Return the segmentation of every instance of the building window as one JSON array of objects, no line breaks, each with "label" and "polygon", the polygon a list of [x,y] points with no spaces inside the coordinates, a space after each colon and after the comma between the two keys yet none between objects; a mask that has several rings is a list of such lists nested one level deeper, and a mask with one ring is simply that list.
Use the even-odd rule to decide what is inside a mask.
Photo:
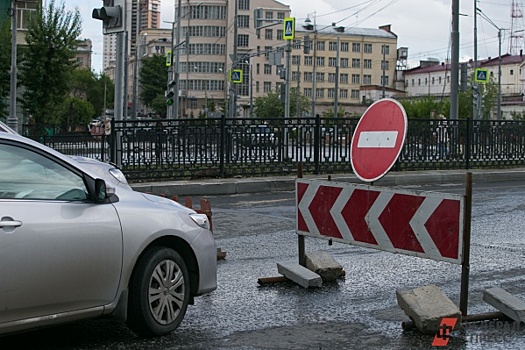
[{"label": "building window", "polygon": [[346,89],[340,89],[339,92],[339,97],[342,98],[348,98],[348,90]]},{"label": "building window", "polygon": [[349,59],[347,58],[341,58],[340,63],[340,67],[344,68],[348,68],[349,64]]},{"label": "building window", "polygon": [[265,32],[265,39],[268,40],[272,40],[273,38],[273,29],[266,29]]},{"label": "building window", "polygon": [[238,34],[237,41],[238,39],[237,43],[238,47],[248,47],[249,45],[249,35],[245,34]]},{"label": "building window", "polygon": [[320,51],[325,51],[325,41],[317,41],[317,50]]},{"label": "building window", "polygon": [[514,75],[514,72],[512,68],[510,71],[510,75]]},{"label": "building window", "polygon": [[285,12],[277,12],[277,19],[285,19],[286,17],[286,16]]},{"label": "building window", "polygon": [[352,89],[351,92],[351,98],[354,99],[359,99],[359,90],[356,90]]},{"label": "building window", "polygon": [[316,89],[316,97],[319,98],[324,98],[324,89],[320,88],[318,89]]},{"label": "building window", "polygon": [[347,84],[348,84],[349,79],[349,75],[347,74],[341,74],[340,77],[340,83]]},{"label": "building window", "polygon": [[328,73],[328,82],[335,82],[336,80],[336,74],[334,73]]},{"label": "building window", "polygon": [[425,78],[424,85],[427,86],[428,84],[428,78]]},{"label": "building window", "polygon": [[352,52],[360,52],[361,50],[361,44],[359,43],[352,43]]},{"label": "building window", "polygon": [[313,64],[313,57],[311,56],[305,56],[304,59],[304,65],[308,66],[312,66]]},{"label": "building window", "polygon": [[333,88],[329,88],[327,92],[327,97],[330,98],[334,98],[335,96],[335,89]]},{"label": "building window", "polygon": [[381,69],[384,70],[389,70],[389,62],[387,61],[381,61]]},{"label": "building window", "polygon": [[256,81],[255,87],[256,93],[259,93],[260,91],[260,82],[258,81]]},{"label": "building window", "polygon": [[340,46],[340,51],[345,52],[349,52],[349,43],[345,42],[341,42],[340,44],[341,48]]},{"label": "building window", "polygon": [[364,69],[372,69],[372,60],[370,59],[364,59]]},{"label": "building window", "polygon": [[415,80],[413,79],[410,81],[412,82],[412,86],[415,86]]},{"label": "building window", "polygon": [[265,19],[273,19],[273,12],[271,11],[266,11],[265,14]]},{"label": "building window", "polygon": [[317,57],[316,64],[318,66],[325,66],[325,57]]},{"label": "building window", "polygon": [[381,85],[388,86],[389,84],[389,77],[387,76],[382,76],[381,79]]},{"label": "building window", "polygon": [[360,75],[356,74],[352,74],[352,84],[360,84]]},{"label": "building window", "polygon": [[442,79],[441,75],[438,79],[438,84],[441,85],[442,83]]},{"label": "building window", "polygon": [[364,53],[370,53],[374,52],[372,50],[372,44],[369,43],[365,43],[364,46]]},{"label": "building window", "polygon": [[238,0],[238,9],[241,10],[250,10],[250,0]]},{"label": "building window", "polygon": [[272,83],[270,82],[264,82],[263,88],[263,92],[266,93],[268,93],[272,91]]},{"label": "building window", "polygon": [[432,82],[431,82],[433,86],[435,83],[435,77],[432,77]]},{"label": "building window", "polygon": [[329,51],[337,51],[337,42],[329,42]]},{"label": "building window", "polygon": [[277,31],[276,29],[276,39],[279,40],[283,40],[283,31],[282,29],[278,29]]},{"label": "building window", "polygon": [[293,71],[292,74],[292,81],[296,81],[298,80],[300,76],[300,72]]},{"label": "building window", "polygon": [[336,67],[337,61],[338,60],[334,57],[329,57],[329,67]]},{"label": "building window", "polygon": [[258,62],[256,65],[256,74],[259,75],[260,73],[260,65]]},{"label": "building window", "polygon": [[292,43],[292,48],[295,49],[300,49],[302,44],[301,40],[294,39]]},{"label": "building window", "polygon": [[304,88],[303,93],[305,97],[310,97],[311,99],[312,95],[312,88]]},{"label": "building window", "polygon": [[363,84],[366,85],[371,85],[372,83],[372,76],[370,75],[363,75]]},{"label": "building window", "polygon": [[418,79],[418,86],[421,86],[421,79]]},{"label": "building window", "polygon": [[[39,2],[37,1],[17,1],[16,5],[17,9],[17,29],[27,29],[29,20],[32,16],[36,14],[37,6]],[[9,1],[6,1],[6,4],[9,4]]]},{"label": "building window", "polygon": [[304,72],[303,75],[303,80],[306,82],[312,82],[313,80],[313,73],[311,72]]},{"label": "building window", "polygon": [[381,54],[388,55],[389,53],[389,45],[382,45],[382,49]]},{"label": "building window", "polygon": [[302,56],[297,55],[293,55],[292,58],[292,65],[296,65],[300,64],[300,57]]},{"label": "building window", "polygon": [[250,26],[250,16],[248,15],[239,15],[237,17],[238,21],[237,21],[239,29],[240,28],[249,28]]},{"label": "building window", "polygon": [[325,73],[321,73],[317,72],[316,75],[316,81],[323,82],[324,82],[325,78]]},{"label": "building window", "polygon": [[271,75],[272,73],[272,66],[269,64],[264,64],[264,74],[267,75]]},{"label": "building window", "polygon": [[354,58],[352,58],[352,68],[360,68],[360,59]]}]

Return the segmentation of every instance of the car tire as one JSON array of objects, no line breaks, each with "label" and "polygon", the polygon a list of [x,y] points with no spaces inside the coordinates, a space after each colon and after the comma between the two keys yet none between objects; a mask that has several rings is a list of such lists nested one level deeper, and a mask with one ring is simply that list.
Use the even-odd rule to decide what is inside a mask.
[{"label": "car tire", "polygon": [[164,247],[153,247],[146,252],[137,264],[130,283],[127,324],[132,331],[143,336],[158,336],[168,334],[177,328],[183,319],[190,299],[190,283],[188,271],[184,261],[178,253],[172,249]]}]

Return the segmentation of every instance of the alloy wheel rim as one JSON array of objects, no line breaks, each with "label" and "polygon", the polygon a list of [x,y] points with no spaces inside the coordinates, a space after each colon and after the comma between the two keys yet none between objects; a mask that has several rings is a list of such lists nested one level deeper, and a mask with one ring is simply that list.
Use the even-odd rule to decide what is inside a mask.
[{"label": "alloy wheel rim", "polygon": [[151,313],[153,317],[159,324],[166,325],[173,323],[180,313],[183,306],[185,294],[184,289],[185,281],[181,270],[177,264],[172,260],[162,260],[154,269],[149,283],[148,296],[148,302]]}]

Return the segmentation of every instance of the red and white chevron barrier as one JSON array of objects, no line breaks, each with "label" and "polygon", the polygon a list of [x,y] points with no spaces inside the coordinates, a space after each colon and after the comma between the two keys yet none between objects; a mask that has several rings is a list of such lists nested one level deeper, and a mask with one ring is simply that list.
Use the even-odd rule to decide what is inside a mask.
[{"label": "red and white chevron barrier", "polygon": [[405,190],[398,190],[373,186],[327,181],[296,179],[296,230],[297,234],[328,239],[345,243],[437,260],[460,264],[462,263],[462,251],[464,216],[464,196],[460,195],[432,192],[420,192]]}]

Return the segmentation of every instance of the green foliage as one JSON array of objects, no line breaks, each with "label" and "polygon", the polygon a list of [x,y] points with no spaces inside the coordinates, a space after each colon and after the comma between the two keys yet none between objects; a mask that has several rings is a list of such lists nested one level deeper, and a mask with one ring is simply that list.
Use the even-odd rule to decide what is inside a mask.
[{"label": "green foliage", "polygon": [[[78,68],[73,71],[69,82],[70,94],[78,99],[83,99],[91,105],[93,110],[93,115],[90,117],[95,117],[103,115],[104,111],[104,107],[108,108],[112,108],[114,96],[114,84],[109,77],[103,74],[98,76],[88,69]],[[106,96],[106,106],[104,106],[104,93]]]},{"label": "green foliage", "polygon": [[81,32],[81,20],[78,10],[71,12],[66,10],[63,2],[55,7],[55,0],[50,0],[46,8],[39,7],[35,15],[29,19],[26,35],[27,46],[23,52],[23,63],[20,70],[21,83],[24,87],[22,106],[26,114],[32,115],[36,123],[61,123],[60,117],[57,112],[68,97],[69,91],[68,81],[70,81],[72,72],[78,64],[73,60],[76,50],[79,36]]},{"label": "green foliage", "polygon": [[141,68],[139,74],[139,82],[142,88],[140,94],[140,98],[143,104],[153,109],[154,112],[160,115],[166,115],[166,105],[165,92],[167,85],[168,71],[168,67],[165,66],[166,61],[165,57],[160,55],[155,55],[153,56],[144,58],[141,63]]},{"label": "green foliage", "polygon": [[400,101],[404,108],[407,114],[407,117],[417,119],[415,118],[426,119],[431,118],[432,113],[434,113],[436,119],[439,114],[447,116],[449,113],[447,102],[438,100],[434,97],[426,96],[418,99],[408,100],[402,100]]},{"label": "green foliage", "polygon": [[60,117],[62,124],[69,125],[84,125],[88,123],[96,115],[94,110],[92,104],[84,99],[76,97],[67,97],[56,112]]},{"label": "green foliage", "polygon": [[[272,92],[270,92],[265,96],[256,98],[254,104],[254,113],[259,118],[267,118],[284,117],[285,114],[284,103],[281,102],[279,89],[278,88]],[[295,88],[290,89],[290,116],[295,116],[297,113],[297,100],[299,97],[300,105],[300,114],[309,110],[309,99],[302,95],[298,96]]]},{"label": "green foliage", "polygon": [[11,32],[9,26],[10,22],[6,20],[0,28],[0,117],[7,117],[7,98],[10,92],[10,84],[11,52]]}]

